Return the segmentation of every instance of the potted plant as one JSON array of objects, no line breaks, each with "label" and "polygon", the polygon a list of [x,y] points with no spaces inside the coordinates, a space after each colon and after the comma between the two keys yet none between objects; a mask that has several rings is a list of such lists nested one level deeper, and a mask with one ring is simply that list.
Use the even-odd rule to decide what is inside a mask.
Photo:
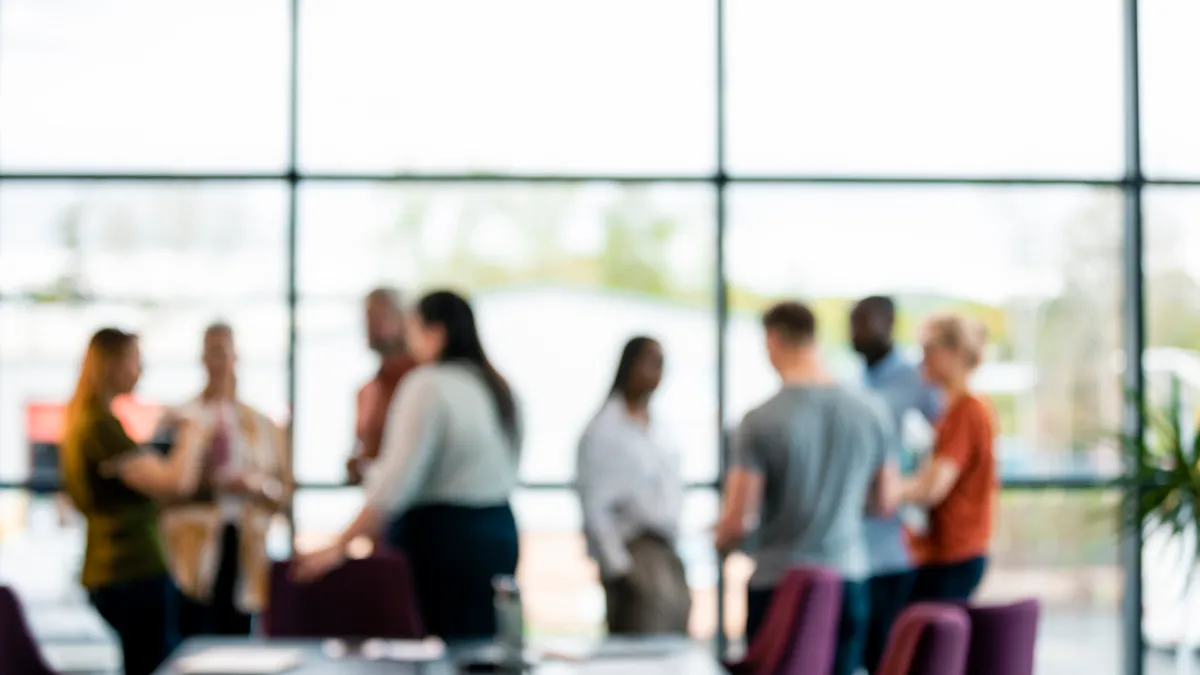
[{"label": "potted plant", "polygon": [[1200,602],[1194,582],[1200,555],[1200,435],[1186,434],[1180,421],[1179,406],[1147,410],[1145,414],[1145,432],[1142,439],[1124,438],[1124,446],[1132,468],[1123,480],[1121,522],[1127,532],[1139,527],[1143,534],[1143,618],[1147,639],[1153,644],[1176,646],[1179,674],[1191,672],[1191,652],[1196,642],[1190,613]]}]

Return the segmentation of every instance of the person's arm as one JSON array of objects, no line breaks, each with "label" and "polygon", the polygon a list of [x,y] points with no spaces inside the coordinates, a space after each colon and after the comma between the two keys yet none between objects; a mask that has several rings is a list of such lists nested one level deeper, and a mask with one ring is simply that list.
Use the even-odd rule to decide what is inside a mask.
[{"label": "person's arm", "polygon": [[365,456],[365,444],[362,436],[365,425],[365,416],[367,412],[367,391],[370,386],[369,384],[359,390],[356,396],[355,443],[346,463],[347,481],[350,485],[361,485],[368,462]]},{"label": "person's arm", "polygon": [[724,556],[733,552],[755,526],[755,521],[760,509],[765,482],[762,472],[742,467],[734,467],[728,472],[724,492],[724,510],[718,525],[716,535],[716,546],[719,553]]},{"label": "person's arm", "polygon": [[974,449],[974,440],[971,431],[971,419],[960,416],[949,424],[943,424],[936,439],[932,456],[916,475],[906,481],[902,489],[902,501],[930,507],[938,506],[953,488],[967,463]]},{"label": "person's arm", "polygon": [[347,547],[357,538],[378,536],[388,515],[403,510],[412,498],[425,476],[437,445],[443,436],[445,420],[445,403],[428,373],[421,375],[415,373],[406,378],[389,410],[379,456],[366,477],[364,488],[366,500],[353,521],[338,536],[330,546],[301,557],[295,563],[291,574],[299,582],[312,581],[326,574],[344,561]]},{"label": "person's arm", "polygon": [[444,437],[448,402],[444,400],[431,371],[410,375],[403,383],[389,410],[378,455],[364,479],[365,508],[372,508],[382,515],[403,511],[415,495],[425,478],[438,445]]},{"label": "person's arm", "polygon": [[730,470],[727,474],[723,497],[724,507],[716,529],[716,546],[719,554],[726,555],[732,552],[754,528],[758,516],[765,484],[765,460],[762,446],[752,419],[748,416],[740,425],[734,441]]},{"label": "person's arm", "polygon": [[625,542],[620,533],[616,512],[620,506],[626,488],[623,473],[628,470],[629,464],[624,457],[623,448],[601,429],[592,429],[581,439],[576,485],[581,502],[585,535],[594,547],[603,579],[616,579],[626,576],[632,567],[632,561]]},{"label": "person's arm", "polygon": [[263,425],[269,432],[270,449],[274,454],[274,470],[267,472],[250,472],[237,476],[228,484],[221,487],[226,490],[243,495],[279,513],[285,512],[290,501],[292,491],[290,465],[286,432],[280,427],[265,419],[261,419],[255,412],[255,423]]},{"label": "person's arm", "polygon": [[[202,448],[206,434],[199,424],[191,420],[184,420],[180,426],[170,452],[164,457],[151,450],[134,446],[103,463],[101,469],[118,477],[131,488],[153,498],[167,500],[191,496],[199,485]],[[121,429],[120,436],[129,439]]]},{"label": "person's arm", "polygon": [[877,459],[877,467],[868,501],[868,511],[874,515],[884,516],[891,515],[899,505],[902,487],[902,481],[899,469],[899,457],[901,450],[900,437],[890,410],[880,401],[875,407],[874,440],[875,445],[874,452]]}]

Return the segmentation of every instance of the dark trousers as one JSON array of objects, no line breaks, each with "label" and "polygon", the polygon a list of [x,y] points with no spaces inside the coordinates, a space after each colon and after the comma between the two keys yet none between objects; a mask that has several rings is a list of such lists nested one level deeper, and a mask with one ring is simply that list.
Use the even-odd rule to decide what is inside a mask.
[{"label": "dark trousers", "polygon": [[498,632],[493,601],[493,580],[498,576],[513,576],[516,572],[519,544],[515,519],[509,505],[499,506],[477,508],[445,505],[422,506],[410,510],[389,527],[388,544],[405,554],[411,566],[426,629],[430,634],[449,640],[492,638]]},{"label": "dark trousers", "polygon": [[[862,664],[870,611],[870,595],[867,583],[847,581],[843,583],[843,599],[838,632],[838,642],[835,653],[835,662],[832,675],[855,675]],[[748,589],[747,605],[746,642],[749,646],[761,627],[774,591],[773,589]]]},{"label": "dark trousers", "polygon": [[867,633],[863,664],[869,673],[875,673],[886,648],[891,629],[897,617],[910,601],[917,576],[915,571],[903,572],[872,577],[868,582],[870,598],[870,616]]},{"label": "dark trousers", "polygon": [[179,643],[176,602],[178,591],[168,576],[162,575],[143,579],[100,587],[89,593],[90,602],[118,636],[121,647],[125,675],[151,675]]},{"label": "dark trousers", "polygon": [[628,542],[627,547],[632,563],[629,573],[622,579],[604,581],[608,630],[611,635],[644,635],[687,634],[691,605],[691,597],[684,566],[671,543],[662,537],[651,535],[641,535]]},{"label": "dark trousers", "polygon": [[987,559],[983,557],[977,557],[959,563],[930,565],[923,566],[919,571],[913,593],[913,601],[968,601],[979,585],[986,569]]},{"label": "dark trousers", "polygon": [[236,602],[237,584],[240,566],[240,539],[237,527],[228,523],[223,529],[220,544],[220,556],[210,597],[207,603],[200,602],[186,596],[182,596],[180,610],[180,631],[183,638],[201,635],[248,636],[251,631],[251,616],[238,610]]}]

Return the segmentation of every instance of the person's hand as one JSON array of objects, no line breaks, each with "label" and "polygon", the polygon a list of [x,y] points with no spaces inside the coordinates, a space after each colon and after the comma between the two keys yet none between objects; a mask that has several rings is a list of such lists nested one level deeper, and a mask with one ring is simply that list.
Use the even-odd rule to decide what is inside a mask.
[{"label": "person's hand", "polygon": [[346,464],[347,478],[349,485],[357,485],[361,484],[363,478],[364,458],[357,454],[348,458]]},{"label": "person's hand", "polygon": [[342,565],[345,560],[345,554],[342,546],[334,545],[306,554],[296,557],[291,566],[290,575],[293,580],[300,583],[306,583],[318,580]]},{"label": "person's hand", "polygon": [[180,447],[188,447],[195,450],[205,450],[208,445],[208,438],[212,431],[193,417],[185,416],[179,418],[175,436],[174,445]]},{"label": "person's hand", "polygon": [[735,550],[740,540],[740,536],[735,535],[730,527],[726,527],[724,523],[718,523],[715,529],[714,538],[715,547],[718,553],[722,557],[727,556]]},{"label": "person's hand", "polygon": [[243,472],[224,479],[219,483],[218,487],[224,492],[237,495],[256,496],[262,494],[262,480],[255,474],[247,472]]}]

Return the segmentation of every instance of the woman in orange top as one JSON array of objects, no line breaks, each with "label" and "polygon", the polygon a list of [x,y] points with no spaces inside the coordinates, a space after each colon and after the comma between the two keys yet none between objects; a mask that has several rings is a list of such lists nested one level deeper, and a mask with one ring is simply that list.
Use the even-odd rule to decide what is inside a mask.
[{"label": "woman in orange top", "polygon": [[929,508],[929,526],[926,533],[916,538],[914,548],[921,566],[913,593],[913,600],[968,600],[980,583],[985,570],[998,488],[996,464],[993,445],[995,428],[990,405],[971,392],[968,385],[969,376],[980,364],[986,344],[986,331],[981,323],[956,315],[944,315],[930,320],[925,327],[923,337],[924,359],[923,366],[927,378],[945,392],[946,409],[937,426],[932,456],[920,472],[905,482],[902,495],[904,501]]}]

